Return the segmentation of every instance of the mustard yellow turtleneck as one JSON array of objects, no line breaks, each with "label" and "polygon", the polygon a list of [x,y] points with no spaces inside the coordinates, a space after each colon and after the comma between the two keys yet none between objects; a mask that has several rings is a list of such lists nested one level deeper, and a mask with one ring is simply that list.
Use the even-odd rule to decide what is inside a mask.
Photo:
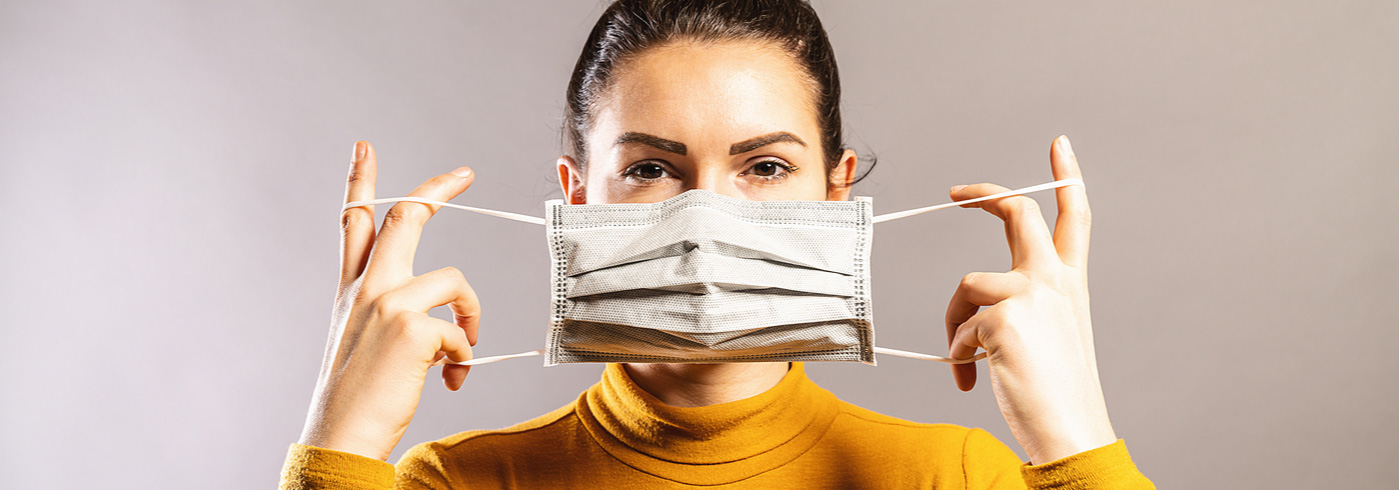
[{"label": "mustard yellow turtleneck", "polygon": [[751,398],[705,407],[672,407],[664,404],[634,384],[619,364],[608,364],[601,381],[582,393],[576,402],[533,420],[502,430],[469,431],[412,447],[395,466],[376,459],[299,444],[291,445],[282,474],[282,489],[494,488],[560,488],[589,489],[717,487],[767,489],[775,488],[1104,489],[1154,489],[1154,485],[1134,466],[1122,441],[1040,465],[1023,464],[1010,449],[985,430],[948,424],[919,424],[883,415],[843,402],[808,379],[801,363],[795,363],[778,386]]}]

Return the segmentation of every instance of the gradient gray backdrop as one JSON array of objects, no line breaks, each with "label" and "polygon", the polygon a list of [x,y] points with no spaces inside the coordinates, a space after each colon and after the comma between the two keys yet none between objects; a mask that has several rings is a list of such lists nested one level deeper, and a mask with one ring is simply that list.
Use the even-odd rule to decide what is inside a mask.
[{"label": "gradient gray backdrop", "polygon": [[[0,5],[0,199],[5,215],[0,260],[0,488],[264,488],[274,486],[288,445],[298,438],[323,352],[337,271],[338,212],[353,141],[371,140],[380,155],[379,196],[403,195],[425,179],[466,163],[477,171],[476,185],[455,202],[536,215],[559,193],[553,167],[567,79],[601,4],[586,2],[5,2]],[[1397,4],[1393,1],[965,2],[817,2],[843,72],[847,143],[881,163],[855,194],[873,196],[880,213],[945,202],[951,185],[988,181],[1016,187],[1049,181],[1048,145],[1058,134],[1069,134],[1082,164],[1094,213],[1091,284],[1099,364],[1113,423],[1141,469],[1162,488],[1396,488],[1397,480]],[[879,226],[873,253],[879,345],[945,354],[943,311],[962,274],[1010,267],[1001,222],[980,210],[951,209]],[[445,209],[428,224],[417,258],[417,273],[451,265],[464,270],[484,305],[480,356],[541,348],[548,305],[546,247],[539,227]],[[476,368],[460,393],[446,392],[433,370],[415,419],[391,461],[412,445],[464,430],[506,427],[568,403],[600,376],[598,364],[542,368],[536,357]],[[973,393],[960,393],[943,364],[882,357],[880,365],[810,364],[811,377],[850,402],[905,419],[984,427],[1025,457],[1001,417],[985,375]],[[1053,221],[1053,195],[1036,194]]]}]

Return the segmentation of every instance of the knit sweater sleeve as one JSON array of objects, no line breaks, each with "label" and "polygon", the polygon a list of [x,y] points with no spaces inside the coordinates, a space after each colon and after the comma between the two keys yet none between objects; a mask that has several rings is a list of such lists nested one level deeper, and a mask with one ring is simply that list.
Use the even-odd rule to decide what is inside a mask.
[{"label": "knit sweater sleeve", "polygon": [[969,431],[964,443],[963,464],[968,489],[1095,490],[1155,490],[1155,485],[1140,472],[1130,458],[1123,439],[1119,439],[1113,443],[1039,465],[1022,462],[1012,450],[985,430],[974,428]]},{"label": "knit sweater sleeve", "polygon": [[331,489],[358,490],[387,490],[394,486],[395,466],[384,461],[355,454],[312,446],[293,443],[284,462],[279,489],[284,490],[308,490]]},{"label": "knit sweater sleeve", "polygon": [[284,490],[343,489],[348,490],[429,489],[446,489],[451,487],[447,477],[440,445],[435,442],[425,442],[415,446],[405,453],[396,465],[365,456],[312,446],[292,443],[282,471],[279,489]]}]

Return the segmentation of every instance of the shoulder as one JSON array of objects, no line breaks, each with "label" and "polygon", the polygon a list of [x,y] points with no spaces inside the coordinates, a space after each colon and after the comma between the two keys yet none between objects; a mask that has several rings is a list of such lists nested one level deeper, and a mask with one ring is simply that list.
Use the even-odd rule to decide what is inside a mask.
[{"label": "shoulder", "polygon": [[843,401],[820,447],[836,452],[842,458],[859,458],[862,465],[884,475],[922,475],[931,477],[941,484],[970,484],[974,487],[1016,477],[1021,461],[1010,448],[984,429],[943,423],[931,424],[900,419]]},{"label": "shoulder", "polygon": [[429,456],[430,454],[441,455],[490,446],[509,446],[522,444],[536,437],[552,437],[550,433],[568,429],[577,424],[575,405],[571,403],[538,417],[503,429],[465,431],[434,441],[421,443],[413,447],[404,457],[411,455]]},{"label": "shoulder", "polygon": [[515,441],[543,435],[552,431],[557,431],[577,424],[575,404],[571,403],[541,416],[503,429],[464,431],[431,443],[446,451],[454,451],[466,448],[502,444],[515,444]]},{"label": "shoulder", "polygon": [[574,402],[538,417],[503,429],[465,431],[437,440],[417,444],[406,452],[395,466],[399,477],[446,485],[465,476],[516,465],[529,460],[529,456],[562,444],[571,437],[577,437],[583,430],[577,418]]},{"label": "shoulder", "polygon": [[944,466],[970,474],[982,474],[996,479],[997,474],[1014,474],[1022,463],[1018,455],[1008,446],[984,429],[946,423],[924,423],[914,422],[878,413],[841,400],[839,413],[830,430],[845,443],[878,450]]},{"label": "shoulder", "polygon": [[918,423],[879,413],[841,400],[839,406],[837,418],[833,423],[833,428],[846,430],[855,429],[868,432],[875,431],[871,435],[879,434],[887,436],[905,435],[918,438],[928,443],[930,438],[948,442],[965,440],[971,431],[981,431],[981,429],[971,428],[955,424],[941,423]]}]

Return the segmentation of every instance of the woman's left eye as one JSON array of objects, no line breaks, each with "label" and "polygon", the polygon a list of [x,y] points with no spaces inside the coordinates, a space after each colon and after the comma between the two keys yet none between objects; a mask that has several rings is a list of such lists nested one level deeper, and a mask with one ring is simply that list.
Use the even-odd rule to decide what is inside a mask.
[{"label": "woman's left eye", "polygon": [[773,180],[783,178],[795,170],[797,168],[782,161],[774,160],[764,160],[755,164],[749,169],[749,173],[766,180]]}]

